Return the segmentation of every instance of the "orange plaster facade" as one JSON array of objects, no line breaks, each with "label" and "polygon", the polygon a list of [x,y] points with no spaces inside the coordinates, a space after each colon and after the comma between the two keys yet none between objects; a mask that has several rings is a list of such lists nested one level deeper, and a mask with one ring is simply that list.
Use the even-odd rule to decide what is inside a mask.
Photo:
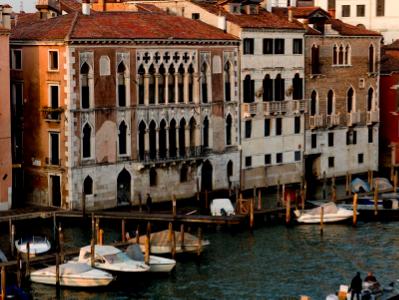
[{"label": "orange plaster facade", "polygon": [[11,145],[11,128],[10,91],[9,86],[10,88],[9,43],[9,13],[11,13],[11,7],[0,6],[0,10],[2,13],[0,19],[0,51],[1,55],[0,64],[0,81],[2,85],[0,92],[0,154],[1,152],[0,161],[0,210],[6,210],[11,208],[12,188],[12,168]]}]

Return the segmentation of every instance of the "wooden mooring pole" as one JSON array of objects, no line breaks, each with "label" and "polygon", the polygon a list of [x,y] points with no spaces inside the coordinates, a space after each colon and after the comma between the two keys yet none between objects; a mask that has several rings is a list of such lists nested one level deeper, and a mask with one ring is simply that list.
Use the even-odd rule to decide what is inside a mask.
[{"label": "wooden mooring pole", "polygon": [[14,257],[15,241],[15,226],[13,223],[11,226],[10,244],[11,251],[11,255]]},{"label": "wooden mooring pole", "polygon": [[139,244],[140,242],[140,225],[137,225],[136,234],[135,232],[136,236],[136,244]]},{"label": "wooden mooring pole", "polygon": [[60,258],[62,263],[64,262],[64,237],[61,224],[60,222],[58,229],[58,233],[59,249]]},{"label": "wooden mooring pole", "polygon": [[257,209],[260,210],[262,209],[262,199],[261,190],[259,187],[258,192],[258,198]]},{"label": "wooden mooring pole", "polygon": [[393,183],[394,191],[392,192],[396,193],[397,189],[398,172],[396,169],[394,175],[394,182],[393,180],[394,185]]},{"label": "wooden mooring pole", "polygon": [[90,255],[91,261],[90,259],[91,265],[91,267],[94,267],[95,257],[95,241],[93,237],[91,240],[91,246],[90,250],[91,250]]},{"label": "wooden mooring pole", "polygon": [[320,215],[320,234],[323,235],[324,227],[324,208],[322,205]]},{"label": "wooden mooring pole", "polygon": [[60,258],[59,253],[56,253],[56,288],[59,289],[60,287],[60,271],[59,267],[60,263]]},{"label": "wooden mooring pole", "polygon": [[353,197],[353,226],[356,226],[357,224],[357,207],[358,199],[358,195],[356,192]]},{"label": "wooden mooring pole", "polygon": [[180,229],[180,246],[183,250],[185,246],[185,244],[184,246],[185,240],[185,235],[184,224],[181,224]]},{"label": "wooden mooring pole", "polygon": [[121,224],[121,238],[122,242],[126,242],[126,238],[125,225],[125,221],[126,223],[125,219],[122,219]]},{"label": "wooden mooring pole", "polygon": [[26,270],[25,275],[26,279],[29,279],[30,277],[30,244],[28,241],[26,247],[27,247],[26,262]]},{"label": "wooden mooring pole", "polygon": [[172,196],[172,213],[173,217],[176,217],[177,213],[176,202],[176,197],[174,193]]},{"label": "wooden mooring pole", "polygon": [[253,230],[254,224],[254,199],[253,197],[250,201],[250,216],[249,216],[250,218],[249,223],[251,232]]},{"label": "wooden mooring pole", "polygon": [[286,225],[289,225],[291,221],[291,197],[289,192],[287,196],[286,209]]},{"label": "wooden mooring pole", "polygon": [[198,229],[198,243],[197,252],[197,256],[200,256],[201,255],[202,247],[202,229],[200,226]]},{"label": "wooden mooring pole", "polygon": [[376,182],[374,190],[374,215],[377,216],[378,214],[378,186],[377,182]]},{"label": "wooden mooring pole", "polygon": [[1,299],[6,299],[6,268],[4,265],[1,269]]},{"label": "wooden mooring pole", "polygon": [[346,195],[350,194],[349,193],[349,174],[347,171],[346,175],[346,179],[345,186]]},{"label": "wooden mooring pole", "polygon": [[92,228],[91,232],[92,230],[92,235],[91,237],[94,241],[95,237],[95,224],[94,213],[92,213],[91,216],[91,222]]},{"label": "wooden mooring pole", "polygon": [[151,247],[150,242],[151,228],[151,224],[149,221],[147,224],[147,229],[145,239],[145,249],[144,262],[148,265],[149,265],[150,259],[150,255]]}]

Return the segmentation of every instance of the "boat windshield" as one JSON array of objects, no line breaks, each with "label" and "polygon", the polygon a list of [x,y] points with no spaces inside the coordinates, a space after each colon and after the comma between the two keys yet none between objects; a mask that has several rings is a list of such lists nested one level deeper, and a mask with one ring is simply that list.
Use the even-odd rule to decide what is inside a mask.
[{"label": "boat windshield", "polygon": [[111,264],[124,263],[128,261],[130,261],[130,259],[126,254],[122,252],[119,252],[115,254],[104,255],[104,259],[109,263]]}]

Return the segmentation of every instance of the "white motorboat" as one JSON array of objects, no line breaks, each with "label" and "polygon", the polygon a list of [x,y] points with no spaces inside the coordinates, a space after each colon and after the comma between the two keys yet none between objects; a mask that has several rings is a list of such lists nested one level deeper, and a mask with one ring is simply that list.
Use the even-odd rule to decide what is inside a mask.
[{"label": "white motorboat", "polygon": [[329,223],[342,221],[353,217],[353,211],[348,209],[337,206],[332,202],[328,202],[318,207],[311,209],[305,210],[302,212],[296,209],[294,212],[296,216],[299,223],[306,223],[310,224],[315,223],[320,223],[321,217],[321,208],[324,207],[323,220],[324,223]]},{"label": "white motorboat", "polygon": [[[150,272],[168,272],[172,271],[176,264],[176,260],[167,258],[151,255],[150,254],[149,260]],[[144,256],[139,245],[135,244],[134,245],[130,245],[126,250],[126,254],[131,258],[137,261],[141,261],[144,262]]]},{"label": "white motorboat", "polygon": [[[93,268],[87,264],[77,263],[67,263],[59,265],[59,276],[60,286],[75,287],[94,287],[105,286],[109,284],[114,278],[110,273],[100,270]],[[51,266],[32,272],[30,275],[30,279],[32,282],[52,285],[56,285],[56,266]]]},{"label": "white motorboat", "polygon": [[[149,271],[150,267],[142,262],[131,259],[128,255],[117,248],[112,246],[106,245],[95,245],[94,250],[95,254],[94,259],[94,267],[108,271],[115,272],[131,273],[136,272],[144,272]],[[78,263],[84,263],[91,264],[91,246],[81,247],[78,259]]]},{"label": "white motorboat", "polygon": [[[184,241],[182,244],[181,233],[178,231],[174,231],[176,244],[176,253],[198,252],[198,247],[201,247],[201,251],[211,243],[207,240],[203,240],[199,241],[197,237],[193,235],[188,233],[184,233]],[[172,245],[168,230],[164,230],[156,233],[151,233],[150,238],[150,246],[151,244],[150,252],[154,254],[166,254],[171,253]],[[139,239],[140,246],[143,252],[145,251],[145,240],[146,236],[142,235]]]},{"label": "white motorboat", "polygon": [[218,199],[213,199],[210,206],[210,211],[212,216],[228,216],[235,215],[235,211],[230,199],[226,198],[216,198]]},{"label": "white motorboat", "polygon": [[31,237],[33,238],[25,239],[22,238],[14,242],[17,250],[18,251],[24,254],[27,254],[27,245],[29,241],[29,254],[32,258],[33,257],[37,255],[42,254],[50,250],[51,249],[51,245],[49,241],[48,241],[46,237],[34,236]]}]

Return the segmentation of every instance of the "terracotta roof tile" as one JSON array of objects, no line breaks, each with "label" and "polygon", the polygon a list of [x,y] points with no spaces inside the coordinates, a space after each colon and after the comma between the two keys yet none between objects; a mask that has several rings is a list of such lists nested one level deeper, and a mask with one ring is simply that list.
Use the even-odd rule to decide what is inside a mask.
[{"label": "terracotta roof tile", "polygon": [[386,45],[385,44],[382,48],[385,50],[399,50],[399,38],[397,41],[396,39],[393,43]]},{"label": "terracotta roof tile", "polygon": [[381,74],[389,74],[393,72],[399,72],[399,58],[397,57],[392,56],[388,54],[386,54],[381,57],[380,66],[380,70]]},{"label": "terracotta roof tile", "polygon": [[77,11],[81,11],[81,3],[80,3],[76,0],[60,0],[60,7],[62,11],[66,11],[68,13],[72,13]]},{"label": "terracotta roof tile", "polygon": [[336,19],[330,19],[329,23],[331,23],[333,29],[337,31],[342,35],[347,36],[381,36],[381,34],[375,31],[370,30],[355,26],[345,23],[340,20]]},{"label": "terracotta roof tile", "polygon": [[155,12],[159,13],[166,14],[163,10],[156,6],[152,4],[138,3],[137,5],[136,3],[137,10],[140,12]]},{"label": "terracotta roof tile", "polygon": [[39,20],[36,15],[31,15],[22,22],[18,22],[12,31],[11,40],[63,40],[70,34],[69,39],[166,39],[171,40],[175,39],[204,40],[238,40],[237,38],[218,29],[202,22],[180,17],[163,14],[149,13],[125,12],[93,12],[90,16],[83,15],[79,12],[69,14],[46,20]]},{"label": "terracotta roof tile", "polygon": [[259,13],[250,15],[244,14],[235,14],[227,12],[223,7],[215,4],[203,2],[197,2],[197,4],[209,12],[217,15],[221,15],[225,16],[227,21],[234,23],[243,28],[254,28],[277,29],[284,29],[303,30],[302,26],[294,22],[289,22],[287,18],[284,18],[271,13],[260,7],[259,8]]}]

